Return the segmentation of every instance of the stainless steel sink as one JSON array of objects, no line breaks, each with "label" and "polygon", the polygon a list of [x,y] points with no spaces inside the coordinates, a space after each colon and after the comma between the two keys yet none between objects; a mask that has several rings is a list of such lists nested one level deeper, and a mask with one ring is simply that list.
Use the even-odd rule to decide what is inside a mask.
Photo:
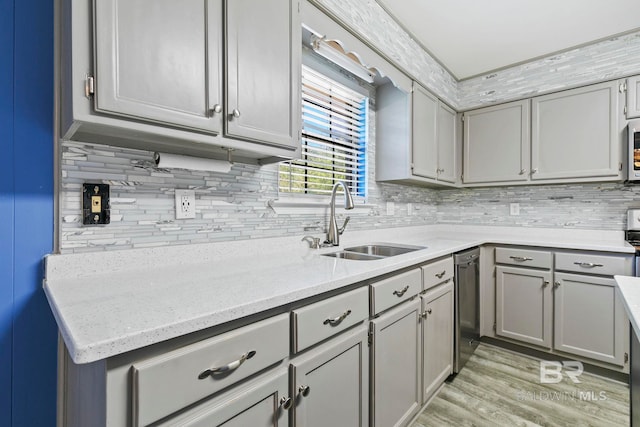
[{"label": "stainless steel sink", "polygon": [[372,260],[383,259],[383,256],[378,256],[365,254],[361,253],[344,251],[339,251],[331,253],[323,254],[321,255],[325,256],[353,260]]},{"label": "stainless steel sink", "polygon": [[368,244],[347,248],[337,252],[322,254],[324,256],[354,260],[373,260],[382,259],[407,253],[427,248],[423,246],[418,246],[394,244]]},{"label": "stainless steel sink", "polygon": [[399,245],[377,244],[371,244],[367,245],[363,245],[349,248],[345,248],[345,251],[385,257],[389,257],[403,254],[421,249],[425,249],[425,247],[419,246]]}]

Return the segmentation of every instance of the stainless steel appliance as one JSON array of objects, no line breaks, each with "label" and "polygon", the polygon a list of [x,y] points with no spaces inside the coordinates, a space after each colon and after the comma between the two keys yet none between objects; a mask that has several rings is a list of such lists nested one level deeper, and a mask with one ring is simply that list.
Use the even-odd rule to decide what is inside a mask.
[{"label": "stainless steel appliance", "polygon": [[629,209],[627,212],[627,227],[626,234],[625,238],[628,243],[635,247],[636,251],[635,255],[634,270],[634,275],[639,278],[640,274],[640,209]]},{"label": "stainless steel appliance", "polygon": [[473,353],[479,342],[480,335],[479,330],[479,260],[480,252],[479,247],[455,254],[454,253],[455,274],[455,304],[454,313],[455,317],[454,360],[454,372],[458,373]]},{"label": "stainless steel appliance", "polygon": [[629,121],[628,126],[628,180],[632,182],[636,181],[640,181],[640,120]]},{"label": "stainless steel appliance", "polygon": [[[640,342],[636,334],[632,325],[630,325],[630,391],[631,427],[640,426]],[[629,209],[627,212],[627,222],[626,239],[628,243],[635,247],[636,251],[635,253],[634,274],[636,277],[640,277],[640,209]],[[631,136],[631,125],[629,125],[629,131]],[[640,150],[640,141],[638,141],[638,147]]]}]

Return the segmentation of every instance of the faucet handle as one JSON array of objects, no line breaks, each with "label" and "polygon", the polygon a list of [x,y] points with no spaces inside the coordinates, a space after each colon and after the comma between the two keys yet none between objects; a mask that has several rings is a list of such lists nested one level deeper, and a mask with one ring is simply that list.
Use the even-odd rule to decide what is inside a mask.
[{"label": "faucet handle", "polygon": [[347,225],[350,220],[350,216],[347,216],[342,226],[338,231],[339,235],[342,235],[345,230],[345,229]]},{"label": "faucet handle", "polygon": [[301,241],[308,241],[309,243],[309,247],[313,249],[318,249],[321,247],[320,240],[322,239],[307,235],[302,238]]}]

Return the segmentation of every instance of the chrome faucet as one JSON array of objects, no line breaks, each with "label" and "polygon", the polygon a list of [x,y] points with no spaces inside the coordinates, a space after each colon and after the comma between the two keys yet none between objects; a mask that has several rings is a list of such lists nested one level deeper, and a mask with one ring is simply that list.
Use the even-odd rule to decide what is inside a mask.
[{"label": "chrome faucet", "polygon": [[331,195],[329,227],[325,244],[328,246],[339,246],[339,237],[344,231],[351,217],[346,218],[341,228],[338,228],[335,213],[335,199],[338,186],[342,186],[344,189],[345,199],[345,203],[344,207],[346,210],[350,210],[354,208],[354,204],[353,199],[346,184],[342,181],[338,181],[333,186]]}]

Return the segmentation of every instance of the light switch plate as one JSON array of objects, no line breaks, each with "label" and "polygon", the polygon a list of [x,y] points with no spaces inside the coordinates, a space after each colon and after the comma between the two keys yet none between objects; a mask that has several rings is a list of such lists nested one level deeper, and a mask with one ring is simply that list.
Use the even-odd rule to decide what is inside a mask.
[{"label": "light switch plate", "polygon": [[110,223],[110,192],[108,184],[83,183],[82,208],[83,225],[104,225]]},{"label": "light switch plate", "polygon": [[395,206],[394,202],[387,202],[386,205],[386,214],[390,216],[394,215],[395,213]]},{"label": "light switch plate", "polygon": [[515,216],[521,215],[520,214],[520,207],[519,203],[510,203],[510,215]]}]

